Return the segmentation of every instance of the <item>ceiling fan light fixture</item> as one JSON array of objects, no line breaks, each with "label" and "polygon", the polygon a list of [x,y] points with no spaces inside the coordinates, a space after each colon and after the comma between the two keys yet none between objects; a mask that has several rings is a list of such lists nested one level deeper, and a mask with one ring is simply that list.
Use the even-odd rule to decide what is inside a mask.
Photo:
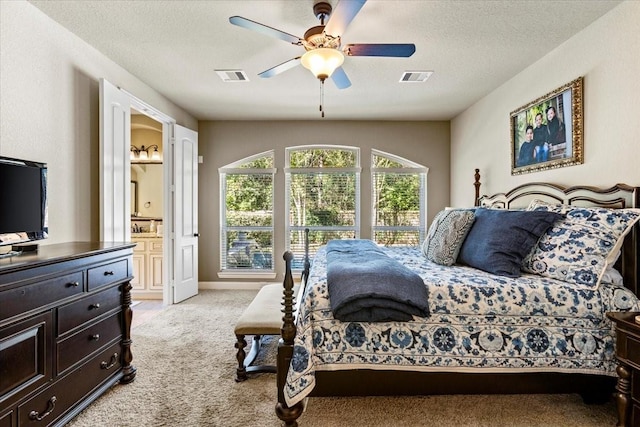
[{"label": "ceiling fan light fixture", "polygon": [[301,58],[302,65],[313,73],[315,77],[323,80],[331,76],[334,71],[344,63],[344,55],[339,50],[331,48],[317,48],[306,52]]}]

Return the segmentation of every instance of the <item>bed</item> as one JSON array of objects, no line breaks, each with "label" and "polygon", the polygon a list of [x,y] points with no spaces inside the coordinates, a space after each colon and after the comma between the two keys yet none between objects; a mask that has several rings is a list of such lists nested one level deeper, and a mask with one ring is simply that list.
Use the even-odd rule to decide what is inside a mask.
[{"label": "bed", "polygon": [[[479,172],[475,171],[475,210],[456,210],[455,216],[467,218],[471,211],[475,221],[457,239],[462,241],[454,254],[444,251],[434,257],[427,245],[420,248],[381,248],[387,256],[415,273],[424,281],[428,296],[428,315],[411,316],[410,320],[342,321],[335,319],[331,304],[327,276],[327,252],[334,255],[329,245],[318,250],[310,267],[303,274],[305,284],[294,299],[291,267],[292,253],[285,253],[286,269],[283,293],[284,317],[277,359],[278,391],[277,415],[288,426],[296,426],[308,396],[549,393],[579,393],[587,403],[608,400],[616,385],[615,332],[605,313],[612,311],[640,311],[640,302],[636,296],[640,285],[640,210],[640,188],[621,184],[605,189],[578,186],[567,188],[542,182],[522,185],[506,193],[480,197]],[[506,231],[512,221],[519,227],[534,213],[536,223],[526,230],[533,237],[535,249],[520,247],[518,234],[511,244],[523,253],[505,264],[485,266],[483,256],[494,260],[506,238],[494,238],[496,221]],[[572,221],[596,227],[594,233],[616,233],[600,252],[606,259],[592,253],[591,234],[583,235],[559,225]],[[432,239],[436,222],[453,215],[443,210],[428,231]],[[508,270],[514,263],[526,266],[528,271],[512,274]],[[576,244],[587,257],[573,259]],[[541,227],[538,222],[543,218],[550,224]],[[442,221],[443,228],[451,228],[451,222]],[[586,222],[585,212],[593,216]]]}]

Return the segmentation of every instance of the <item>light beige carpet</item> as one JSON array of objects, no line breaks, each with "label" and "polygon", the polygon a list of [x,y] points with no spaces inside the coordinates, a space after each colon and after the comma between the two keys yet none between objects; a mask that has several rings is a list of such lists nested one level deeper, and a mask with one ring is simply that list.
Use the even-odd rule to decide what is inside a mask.
[{"label": "light beige carpet", "polygon": [[[138,368],[136,380],[128,385],[115,386],[69,423],[69,427],[124,426],[225,426],[272,427],[281,425],[275,414],[276,391],[274,374],[259,374],[242,383],[234,382],[236,364],[233,328],[236,320],[255,295],[255,291],[208,290],[182,303],[168,308],[148,322],[133,329],[133,364]],[[299,419],[300,426],[316,427],[353,426],[363,427],[414,426],[463,427],[467,426],[528,427],[615,426],[617,418],[613,402],[603,405],[584,405],[579,395],[511,395],[489,396],[472,396],[390,397],[354,398],[309,398],[306,411]]]}]

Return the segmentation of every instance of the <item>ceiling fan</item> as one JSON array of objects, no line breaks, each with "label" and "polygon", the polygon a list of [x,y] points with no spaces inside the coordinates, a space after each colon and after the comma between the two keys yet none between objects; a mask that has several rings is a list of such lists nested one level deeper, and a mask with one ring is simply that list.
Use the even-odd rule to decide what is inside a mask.
[{"label": "ceiling fan", "polygon": [[229,18],[229,23],[277,38],[298,46],[303,46],[306,51],[303,55],[294,58],[277,65],[258,74],[262,78],[272,77],[301,64],[312,72],[321,82],[330,77],[339,89],[345,89],[352,85],[342,66],[345,56],[410,57],[415,51],[415,44],[348,44],[343,47],[341,37],[350,23],[366,2],[366,0],[340,0],[332,14],[332,5],[322,1],[314,4],[313,9],[314,14],[320,21],[320,25],[308,29],[302,38],[290,34],[274,28],[240,16],[233,16]]}]

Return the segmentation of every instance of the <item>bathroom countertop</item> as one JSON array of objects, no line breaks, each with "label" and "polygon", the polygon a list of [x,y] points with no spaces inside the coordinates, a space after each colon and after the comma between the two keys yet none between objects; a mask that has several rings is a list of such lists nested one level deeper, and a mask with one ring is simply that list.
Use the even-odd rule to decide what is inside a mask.
[{"label": "bathroom countertop", "polygon": [[160,235],[159,235],[155,232],[142,232],[138,233],[131,233],[131,237],[132,239],[151,238],[158,238],[160,239],[164,236]]}]

